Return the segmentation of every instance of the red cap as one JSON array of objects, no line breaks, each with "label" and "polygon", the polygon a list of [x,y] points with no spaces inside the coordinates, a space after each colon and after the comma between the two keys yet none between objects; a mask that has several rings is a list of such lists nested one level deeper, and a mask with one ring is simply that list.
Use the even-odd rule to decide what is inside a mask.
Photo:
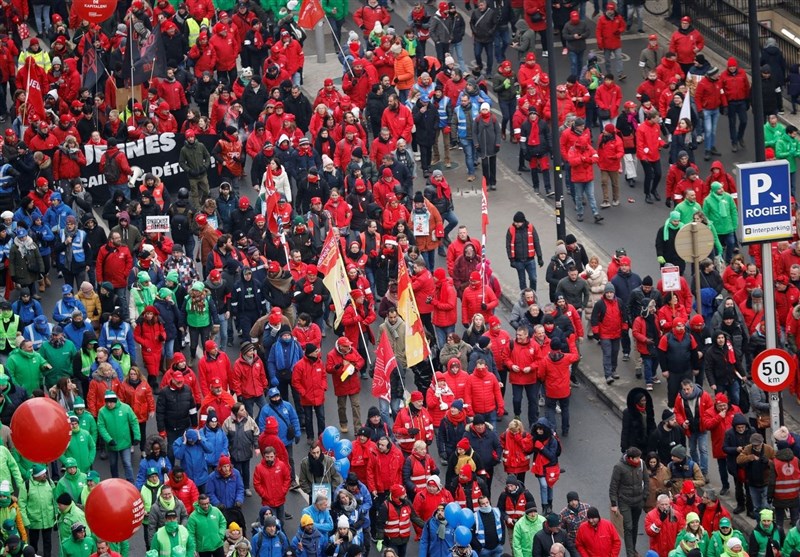
[{"label": "red cap", "polygon": [[499,318],[494,315],[491,315],[487,320],[487,324],[491,327],[499,326],[501,324]]},{"label": "red cap", "polygon": [[481,280],[481,276],[479,272],[478,271],[474,271],[470,273],[469,277],[469,281],[472,282],[474,281],[477,282]]},{"label": "red cap", "polygon": [[715,403],[723,403],[728,404],[729,400],[726,394],[722,392],[715,394]]},{"label": "red cap", "polygon": [[5,131],[5,136],[8,137],[15,137],[15,133],[13,129],[9,128],[8,127]]},{"label": "red cap", "polygon": [[306,268],[306,274],[308,275],[312,275],[316,276],[318,273],[318,267],[314,264],[308,264]]},{"label": "red cap", "polygon": [[695,328],[702,329],[705,323],[703,316],[699,314],[695,314],[697,315],[692,316],[689,322],[691,328]]},{"label": "red cap", "polygon": [[55,39],[55,43],[62,44],[66,44],[67,40],[65,36],[61,35],[60,35]]},{"label": "red cap", "polygon": [[631,264],[631,260],[628,256],[624,256],[620,258],[620,265],[626,265],[630,266]]},{"label": "red cap", "polygon": [[448,11],[448,3],[446,2],[439,2],[438,8],[439,6],[439,11],[443,13],[446,11]]},{"label": "red cap", "polygon": [[261,214],[257,214],[254,219],[255,222],[258,223],[264,223],[266,222],[266,218],[265,216]]},{"label": "red cap", "polygon": [[655,34],[650,34],[648,38],[649,41],[658,40],[658,36]]},{"label": "red cap", "polygon": [[269,262],[268,267],[268,272],[272,273],[276,273],[280,272],[281,268],[280,264],[276,261],[275,262],[274,260]]},{"label": "red cap", "polygon": [[345,129],[345,133],[348,134],[355,134],[358,132],[357,128],[353,125],[347,125]]},{"label": "red cap", "polygon": [[607,133],[616,133],[616,127],[612,124],[610,123],[605,125],[604,130]]},{"label": "red cap", "polygon": [[352,341],[346,337],[343,336],[343,337],[338,338],[336,342],[337,346],[341,348],[352,347],[353,345]]},{"label": "red cap", "polygon": [[45,187],[49,185],[48,182],[47,178],[43,177],[40,177],[36,179],[36,186],[39,187]]},{"label": "red cap", "polygon": [[185,138],[194,138],[196,137],[196,133],[194,130],[190,129],[185,132]]},{"label": "red cap", "polygon": [[311,199],[311,203],[312,205],[317,204],[321,204],[322,202],[321,198],[319,197],[312,197]]},{"label": "red cap", "polygon": [[333,86],[333,80],[330,78],[326,78],[324,81],[324,86]]},{"label": "red cap", "polygon": [[353,300],[356,300],[357,298],[364,297],[364,292],[360,289],[353,289],[350,294]]},{"label": "red cap", "polygon": [[535,63],[536,59],[535,53],[531,52],[529,52],[526,54],[525,61],[527,62],[531,61]]},{"label": "red cap", "polygon": [[172,380],[176,382],[183,382],[184,380],[184,375],[182,372],[178,371],[173,371],[172,376]]},{"label": "red cap", "polygon": [[466,451],[470,448],[470,444],[469,440],[465,437],[461,437],[463,438],[457,442],[457,448],[461,448],[461,449]]},{"label": "red cap", "polygon": [[204,345],[204,349],[206,352],[210,352],[216,349],[217,349],[217,345],[214,340],[210,339],[206,341]]},{"label": "red cap", "polygon": [[736,59],[734,57],[730,57],[727,62],[727,67],[738,67],[738,63]]},{"label": "red cap", "polygon": [[422,392],[417,390],[411,393],[410,400],[412,402],[423,401],[424,399],[423,394]]},{"label": "red cap", "polygon": [[788,284],[789,281],[787,276],[785,274],[781,274],[776,277],[775,280],[776,284],[778,281],[779,283]]},{"label": "red cap", "polygon": [[276,326],[281,323],[282,319],[281,315],[275,314],[271,314],[268,319],[270,325],[275,326]]},{"label": "red cap", "polygon": [[748,289],[752,289],[757,287],[757,280],[753,277],[749,277],[745,279],[745,288]]},{"label": "red cap", "polygon": [[616,10],[616,4],[610,2],[606,4],[606,10]]},{"label": "red cap", "polygon": [[200,213],[196,215],[195,219],[196,223],[200,226],[204,226],[208,224],[207,216],[203,213]]},{"label": "red cap", "polygon": [[250,207],[250,202],[248,198],[244,196],[240,198],[238,203],[239,209],[243,209],[242,210],[246,209]]},{"label": "red cap", "polygon": [[437,267],[434,271],[433,274],[434,278],[440,281],[445,280],[446,278],[446,273],[445,269],[441,267]]},{"label": "red cap", "polygon": [[391,168],[385,167],[382,172],[382,176],[385,178],[393,178],[393,174]]},{"label": "red cap", "polygon": [[213,269],[209,274],[209,279],[214,282],[220,281],[222,278],[221,271],[218,269]]},{"label": "red cap", "polygon": [[210,384],[212,388],[213,387],[221,387],[222,385],[222,383],[220,379],[218,378],[213,378]]},{"label": "red cap", "polygon": [[691,23],[691,19],[689,16],[685,16],[681,18],[681,22],[684,23]]}]

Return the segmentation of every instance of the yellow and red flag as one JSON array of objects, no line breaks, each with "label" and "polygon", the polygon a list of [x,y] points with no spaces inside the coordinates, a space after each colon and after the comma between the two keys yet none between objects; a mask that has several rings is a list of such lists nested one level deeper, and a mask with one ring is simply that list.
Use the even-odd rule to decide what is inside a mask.
[{"label": "yellow and red flag", "polygon": [[429,351],[425,332],[413,291],[407,267],[401,250],[398,250],[398,313],[405,323],[406,331],[405,343],[407,366],[411,367],[421,362],[429,356]]},{"label": "yellow and red flag", "polygon": [[335,328],[339,325],[347,302],[350,296],[350,284],[339,249],[339,242],[330,230],[321,249],[318,261],[318,270],[323,276],[323,283],[329,292],[336,311]]}]

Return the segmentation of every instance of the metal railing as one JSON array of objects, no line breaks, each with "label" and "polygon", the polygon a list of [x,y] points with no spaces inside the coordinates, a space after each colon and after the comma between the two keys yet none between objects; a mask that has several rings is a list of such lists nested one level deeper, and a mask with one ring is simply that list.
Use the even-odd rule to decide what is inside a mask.
[{"label": "metal railing", "polygon": [[[692,18],[693,25],[702,33],[707,44],[713,45],[717,51],[726,52],[734,56],[744,65],[749,66],[750,60],[749,34],[747,13],[731,3],[744,3],[746,8],[746,0],[699,0],[692,2],[688,2],[683,5],[684,12]],[[774,38],[786,61],[787,69],[796,63],[800,65],[800,45],[780,33],[760,24],[759,42],[763,48],[768,38]],[[760,0],[760,2],[783,4],[793,3],[800,4],[800,0],[792,0],[780,2],[776,0]]]},{"label": "metal railing", "polygon": [[[800,5],[800,1],[796,0],[757,0],[757,6],[759,10],[768,9],[782,8],[795,14],[800,15],[797,10]],[[748,0],[728,0],[729,3],[745,13],[747,12],[748,4]]]}]

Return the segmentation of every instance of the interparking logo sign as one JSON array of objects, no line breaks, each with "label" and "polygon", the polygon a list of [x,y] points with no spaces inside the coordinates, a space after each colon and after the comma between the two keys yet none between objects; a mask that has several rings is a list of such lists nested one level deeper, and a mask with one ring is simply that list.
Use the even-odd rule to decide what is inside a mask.
[{"label": "interparking logo sign", "polygon": [[784,160],[741,164],[737,165],[737,187],[740,201],[739,218],[739,230],[742,243],[760,243],[791,239],[793,235],[792,230],[792,207],[788,161]]}]

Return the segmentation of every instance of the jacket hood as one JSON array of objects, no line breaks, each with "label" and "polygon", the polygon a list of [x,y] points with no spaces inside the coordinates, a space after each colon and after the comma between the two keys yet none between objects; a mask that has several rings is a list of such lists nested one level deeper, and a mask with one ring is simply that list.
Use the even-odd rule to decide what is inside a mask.
[{"label": "jacket hood", "polygon": [[97,340],[97,336],[93,330],[88,330],[83,333],[83,337],[81,346],[83,350],[84,349],[88,348],[90,342],[96,340]]},{"label": "jacket hood", "polygon": [[788,448],[783,448],[777,451],[775,457],[779,460],[786,462],[790,462],[794,458],[794,454],[791,449],[787,447]]},{"label": "jacket hood", "polygon": [[538,426],[538,427],[542,427],[545,431],[545,435],[548,437],[552,436],[553,427],[549,420],[545,417],[540,417],[537,421],[533,429]]},{"label": "jacket hood", "polygon": [[716,161],[712,162],[711,168],[712,170],[716,168],[723,172],[724,172],[724,166],[721,161]]},{"label": "jacket hood", "polygon": [[264,428],[264,433],[270,435],[278,435],[279,430],[279,426],[277,420],[273,416],[269,416],[266,420]]},{"label": "jacket hood", "polygon": [[742,425],[749,425],[747,418],[742,414],[740,413],[736,413],[733,418],[732,423],[733,426]]},{"label": "jacket hood", "polygon": [[639,412],[636,408],[636,403],[643,395],[646,399],[646,412],[648,419],[654,418],[654,410],[651,395],[643,388],[639,387],[635,387],[628,392],[626,403],[629,412]]}]

